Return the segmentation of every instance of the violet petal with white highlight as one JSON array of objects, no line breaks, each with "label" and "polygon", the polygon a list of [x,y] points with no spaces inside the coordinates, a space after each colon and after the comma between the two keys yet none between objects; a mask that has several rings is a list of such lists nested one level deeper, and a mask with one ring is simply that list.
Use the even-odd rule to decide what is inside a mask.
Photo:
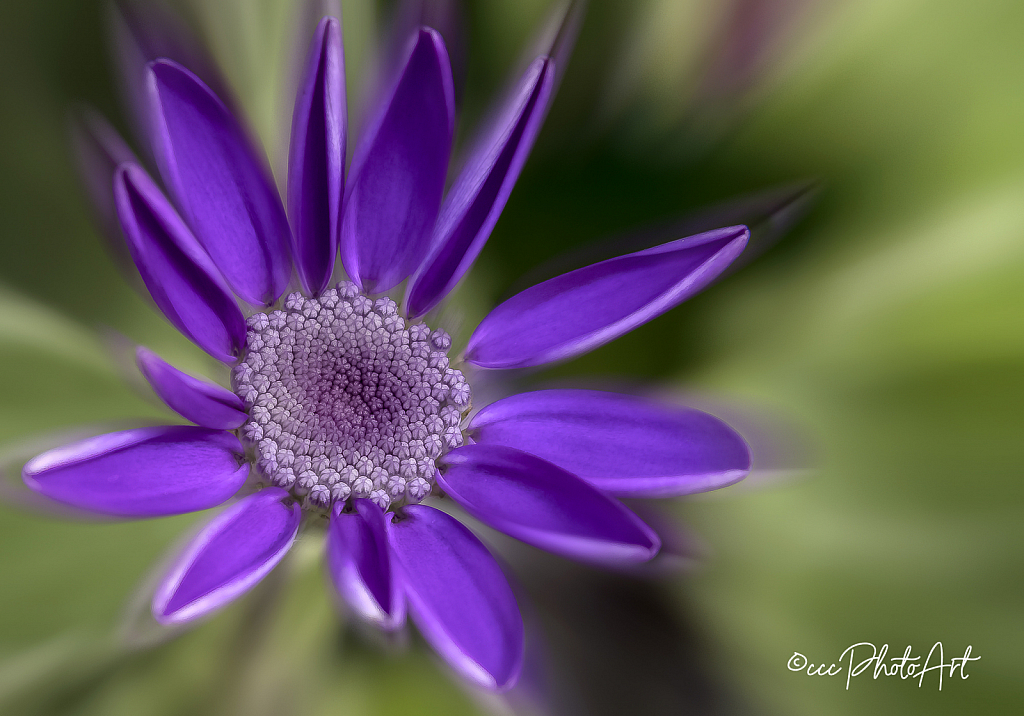
[{"label": "violet petal with white highlight", "polygon": [[594,264],[559,276],[529,288],[500,304],[478,325],[467,346],[466,361],[484,368],[505,369],[535,366],[575,357],[613,340],[658,316],[699,292],[729,265],[742,251],[749,236],[746,227],[738,226],[712,231]]}]

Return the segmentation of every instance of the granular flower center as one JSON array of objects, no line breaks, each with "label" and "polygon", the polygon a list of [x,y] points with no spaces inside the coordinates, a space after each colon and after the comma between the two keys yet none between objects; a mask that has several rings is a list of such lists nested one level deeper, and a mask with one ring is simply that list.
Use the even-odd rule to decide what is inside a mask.
[{"label": "granular flower center", "polygon": [[247,356],[233,371],[233,387],[248,407],[249,419],[242,428],[242,437],[255,454],[256,467],[270,483],[287,489],[312,509],[324,509],[351,496],[368,497],[385,509],[423,500],[435,485],[435,460],[464,441],[460,425],[472,395],[461,371],[449,367],[450,335],[421,323],[407,326],[394,301],[386,297],[373,300],[361,294],[352,282],[343,282],[314,300],[293,292],[286,298],[284,310],[256,314],[248,319]]}]

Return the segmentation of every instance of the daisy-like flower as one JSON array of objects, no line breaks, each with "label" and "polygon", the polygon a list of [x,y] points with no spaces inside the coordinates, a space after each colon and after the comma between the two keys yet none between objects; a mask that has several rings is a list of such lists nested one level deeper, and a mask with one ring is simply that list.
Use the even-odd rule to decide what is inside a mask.
[{"label": "daisy-like flower", "polygon": [[[24,465],[27,486],[48,498],[102,515],[143,519],[209,509],[233,499],[183,550],[156,588],[151,611],[158,622],[174,625],[204,617],[252,588],[284,558],[300,530],[326,524],[327,569],[338,592],[357,615],[390,631],[404,626],[407,610],[423,635],[457,672],[488,689],[505,690],[515,683],[523,658],[523,625],[515,598],[497,562],[477,537],[454,517],[426,503],[443,497],[488,526],[558,555],[603,565],[648,561],[659,551],[660,539],[619,497],[668,497],[714,489],[742,479],[750,467],[749,449],[733,430],[710,414],[624,395],[588,390],[546,390],[513,395],[472,411],[472,381],[479,372],[533,367],[578,356],[643,324],[706,287],[743,250],[749,234],[743,226],[716,230],[594,264],[535,285],[499,305],[478,325],[462,355],[453,355],[450,335],[421,321],[461,279],[481,250],[511,192],[552,98],[558,55],[534,60],[476,141],[465,167],[444,196],[454,121],[453,82],[445,45],[437,32],[424,26],[410,36],[379,108],[369,119],[345,176],[346,108],[340,23],[328,16],[317,27],[294,108],[285,209],[264,163],[223,101],[188,68],[165,58],[148,63],[146,81],[152,148],[168,197],[139,164],[128,159],[117,167],[113,181],[114,207],[132,258],[156,305],[183,334],[230,370],[230,390],[187,375],[144,348],[137,351],[138,365],[160,399],[193,425],[143,427],[94,437],[44,453]],[[349,280],[331,285],[338,253]],[[386,294],[408,281],[401,306]]]}]

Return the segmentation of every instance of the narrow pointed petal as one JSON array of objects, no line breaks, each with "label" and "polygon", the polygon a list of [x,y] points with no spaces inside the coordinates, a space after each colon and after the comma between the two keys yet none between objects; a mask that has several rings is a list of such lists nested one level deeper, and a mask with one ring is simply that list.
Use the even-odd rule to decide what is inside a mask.
[{"label": "narrow pointed petal", "polygon": [[139,368],[158,396],[172,409],[183,417],[199,426],[216,429],[231,430],[241,427],[247,418],[244,404],[239,397],[227,389],[196,378],[177,369],[146,348],[140,346],[136,351],[136,357]]},{"label": "narrow pointed petal", "polygon": [[213,263],[159,189],[142,169],[128,163],[117,170],[114,181],[114,196],[120,222],[132,256],[153,299],[173,325],[209,354],[224,362],[234,362],[244,346],[246,328],[243,316]]},{"label": "narrow pointed petal", "polygon": [[93,437],[43,453],[29,461],[22,470],[23,479],[30,488],[53,500],[95,513],[123,517],[153,517],[180,514],[211,508],[224,502],[240,489],[248,474],[248,464],[242,461],[243,449],[236,436],[224,431],[187,426],[163,426],[128,430]]},{"label": "narrow pointed petal", "polygon": [[508,446],[536,455],[569,471],[606,492],[625,497],[670,497],[718,489],[742,479],[750,471],[751,459],[749,448],[739,434],[719,419],[701,411],[680,406],[671,406],[626,395],[588,390],[546,390],[515,395],[486,406],[473,418],[470,428],[477,443]]},{"label": "narrow pointed petal", "polygon": [[330,280],[338,250],[338,237],[343,185],[347,123],[341,26],[337,18],[327,17],[321,20],[313,39],[293,113],[288,176],[288,207],[293,229],[293,253],[300,278],[308,293],[316,295],[325,289]]},{"label": "narrow pointed petal", "polygon": [[556,84],[560,82],[567,67],[582,25],[586,11],[587,0],[570,0],[561,7],[553,12],[548,29],[551,44],[548,53],[556,62],[558,73]]},{"label": "narrow pointed petal", "polygon": [[431,241],[432,250],[424,265],[411,284],[406,302],[409,315],[418,316],[427,312],[445,296],[471,267],[490,235],[508,199],[531,149],[549,106],[555,77],[554,61],[542,56],[531,64],[485,134],[478,139],[463,170],[445,199]]},{"label": "narrow pointed petal", "polygon": [[117,256],[128,258],[117,224],[117,218],[112,191],[114,173],[118,166],[126,162],[138,163],[134,153],[117,131],[103,116],[93,109],[87,107],[75,114],[72,123],[72,136],[78,170],[92,205],[108,239]]},{"label": "narrow pointed petal", "polygon": [[408,38],[423,26],[435,29],[444,40],[453,71],[454,89],[457,103],[461,105],[467,67],[466,59],[468,40],[468,14],[463,0],[400,0],[393,4],[393,11],[377,52],[377,71],[388,77],[387,69],[399,65],[404,58]]},{"label": "narrow pointed petal", "polygon": [[297,503],[285,504],[288,493],[279,488],[267,488],[234,504],[212,520],[188,545],[157,588],[152,605],[153,616],[162,624],[174,624],[194,620],[229,603],[256,585],[281,561],[293,543],[301,520],[301,508]]},{"label": "narrow pointed petal", "polygon": [[118,0],[110,4],[110,27],[113,43],[115,65],[118,71],[120,90],[138,139],[149,137],[151,127],[147,85],[148,63],[159,58],[168,58],[187,66],[215,91],[225,96],[227,85],[201,40],[191,30],[182,17],[166,4]]},{"label": "narrow pointed petal", "polygon": [[749,236],[747,229],[741,226],[716,230],[598,263],[562,275],[527,289],[502,303],[482,321],[470,339],[466,355],[466,361],[485,368],[506,369],[534,366],[581,355],[630,331],[691,297],[705,287],[741,253]]},{"label": "narrow pointed petal", "polygon": [[447,494],[485,524],[534,546],[574,559],[603,563],[633,563],[653,558],[661,545],[657,535],[625,506],[566,470],[533,455],[506,446],[475,444],[454,449],[446,456],[439,483]]},{"label": "narrow pointed petal", "polygon": [[441,511],[422,505],[412,505],[402,508],[402,517],[389,524],[388,537],[413,619],[426,639],[458,673],[489,690],[504,691],[514,685],[522,666],[524,642],[523,624],[516,602],[506,578],[487,548],[461,523]]},{"label": "narrow pointed petal", "polygon": [[346,602],[360,617],[386,630],[393,630],[403,627],[405,620],[405,602],[392,573],[391,555],[387,543],[385,514],[376,504],[366,499],[355,499],[352,512],[343,512],[344,504],[338,501],[333,509],[327,535],[327,566],[334,585]]},{"label": "narrow pointed petal", "polygon": [[422,27],[416,34],[388,101],[369,125],[354,155],[347,187],[340,242],[342,261],[349,275],[363,290],[376,293],[385,291],[400,283],[418,267],[428,250],[431,231],[437,216],[446,175],[453,131],[454,103],[452,76],[446,49],[439,33]]},{"label": "narrow pointed petal", "polygon": [[262,158],[258,158],[243,129],[225,105],[197,76],[170,59],[151,62],[148,82],[154,127],[155,152],[164,179],[199,239],[236,293],[251,304],[269,305],[283,293],[291,276],[290,234],[283,207]]},{"label": "narrow pointed petal", "polygon": [[810,181],[775,187],[761,192],[735,197],[699,211],[680,215],[674,218],[600,242],[578,247],[562,253],[535,267],[513,283],[509,293],[516,293],[528,287],[572,270],[598,262],[661,245],[673,237],[706,232],[722,226],[746,225],[750,232],[750,238],[740,257],[714,279],[712,285],[737,272],[761,255],[785,235],[806,215],[817,194],[817,186]]}]

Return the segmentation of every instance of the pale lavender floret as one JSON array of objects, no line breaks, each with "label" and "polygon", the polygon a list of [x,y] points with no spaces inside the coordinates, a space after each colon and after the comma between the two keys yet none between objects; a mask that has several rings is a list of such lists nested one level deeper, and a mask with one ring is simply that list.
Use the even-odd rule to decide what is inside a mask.
[{"label": "pale lavender floret", "polygon": [[[301,309],[305,301],[301,293],[297,292],[292,292],[286,296],[283,306],[291,311],[297,311]],[[297,316],[292,314],[286,314],[285,320],[296,320]]]},{"label": "pale lavender floret", "polygon": [[386,512],[390,506],[392,499],[386,489],[381,488],[372,490],[369,495],[369,499],[375,504]]},{"label": "pale lavender floret", "polygon": [[[277,461],[280,466],[290,468],[295,465],[295,456],[293,450],[286,448],[278,449],[277,456]],[[280,440],[276,441],[280,446]]]},{"label": "pale lavender floret", "polygon": [[398,476],[389,476],[385,485],[385,487],[391,500],[400,499],[405,496],[407,484],[405,478]]},{"label": "pale lavender floret", "polygon": [[455,426],[451,426],[446,428],[443,434],[443,439],[446,447],[452,449],[462,444],[463,438],[461,430]]},{"label": "pale lavender floret", "polygon": [[271,419],[264,428],[264,438],[268,438],[272,440],[277,440],[281,438],[283,430],[280,423],[276,422]]},{"label": "pale lavender floret", "polygon": [[[441,456],[446,446],[451,447],[456,447],[447,443],[447,434],[444,441],[441,436],[435,435],[430,435],[423,441],[426,454],[430,458],[435,459]],[[459,437],[461,441],[461,431],[459,431]]]},{"label": "pale lavender floret", "polygon": [[355,283],[348,281],[343,281],[338,284],[336,288],[339,299],[353,299],[359,295],[359,290]]},{"label": "pale lavender floret", "polygon": [[381,489],[387,486],[390,478],[390,476],[386,470],[381,467],[374,467],[369,476],[373,484],[375,489]]},{"label": "pale lavender floret", "polygon": [[308,498],[309,502],[317,509],[326,509],[331,503],[331,491],[328,486],[321,484],[314,484],[311,489]]},{"label": "pale lavender floret", "polygon": [[258,422],[253,421],[246,424],[244,427],[242,432],[244,437],[248,443],[257,443],[263,439],[264,435],[262,425]]},{"label": "pale lavender floret", "polygon": [[407,483],[406,489],[408,494],[415,503],[421,501],[430,493],[432,486],[430,481],[422,477],[416,477]]},{"label": "pale lavender floret", "polygon": [[301,495],[308,494],[312,488],[319,485],[319,475],[308,468],[299,472],[296,481],[296,494]]},{"label": "pale lavender floret", "polygon": [[277,486],[290,491],[295,485],[295,475],[293,469],[290,467],[281,466],[275,471],[271,480]]},{"label": "pale lavender floret", "polygon": [[349,483],[340,482],[330,487],[330,491],[331,499],[336,503],[342,503],[349,498],[352,493],[352,488]]},{"label": "pale lavender floret", "polygon": [[440,415],[432,415],[426,417],[424,421],[424,425],[427,431],[431,433],[440,433],[444,430],[445,424]]},{"label": "pale lavender floret", "polygon": [[453,406],[443,406],[439,413],[440,419],[448,426],[456,426],[460,424],[462,418],[461,411],[457,408]]},{"label": "pale lavender floret", "polygon": [[451,386],[449,396],[452,403],[458,407],[463,408],[469,405],[471,394],[469,386],[466,382],[458,382]]},{"label": "pale lavender floret", "polygon": [[432,343],[435,348],[441,351],[446,351],[450,349],[452,343],[450,335],[446,332],[440,329],[432,331],[430,338]]},{"label": "pale lavender floret", "polygon": [[369,497],[373,489],[372,481],[368,476],[358,475],[353,480],[351,484],[352,490],[356,496],[363,497]]},{"label": "pale lavender floret", "polygon": [[[418,469],[416,460],[410,456],[408,456],[400,460],[399,474],[404,477],[409,478],[415,477]],[[407,455],[408,455],[407,449],[406,451]]]}]

